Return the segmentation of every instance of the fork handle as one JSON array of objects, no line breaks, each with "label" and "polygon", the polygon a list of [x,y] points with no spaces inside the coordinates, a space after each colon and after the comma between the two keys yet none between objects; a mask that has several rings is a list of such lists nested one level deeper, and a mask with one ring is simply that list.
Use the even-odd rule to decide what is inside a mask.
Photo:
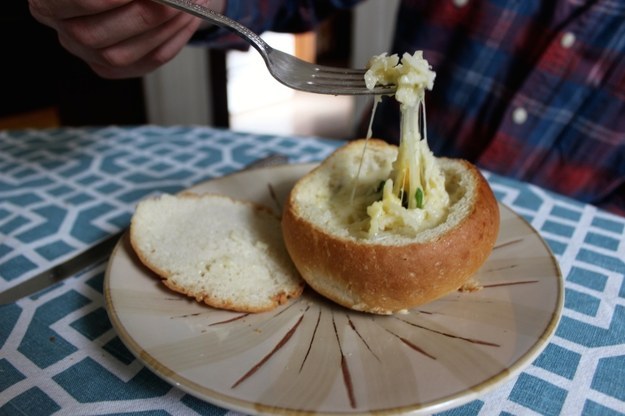
[{"label": "fork handle", "polygon": [[194,15],[233,32],[248,42],[264,56],[271,50],[271,47],[258,35],[246,27],[235,21],[204,6],[194,3],[189,0],[152,0],[158,3],[173,7],[188,13]]}]

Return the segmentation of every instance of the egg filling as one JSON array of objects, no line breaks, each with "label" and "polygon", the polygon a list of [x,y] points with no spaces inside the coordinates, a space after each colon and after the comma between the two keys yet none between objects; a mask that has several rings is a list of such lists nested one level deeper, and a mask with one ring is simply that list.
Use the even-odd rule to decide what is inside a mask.
[{"label": "egg filling", "polygon": [[374,237],[387,230],[408,235],[414,234],[442,223],[448,214],[449,197],[445,187],[445,178],[427,142],[426,129],[425,90],[432,90],[435,75],[427,61],[423,58],[421,50],[412,55],[405,53],[400,60],[397,55],[388,56],[384,54],[372,58],[365,76],[367,88],[372,89],[378,84],[385,85],[393,84],[397,87],[395,98],[400,104],[401,117],[400,140],[397,158],[393,163],[390,175],[379,184],[380,199],[370,204],[366,209],[369,218],[368,231],[369,237]]}]

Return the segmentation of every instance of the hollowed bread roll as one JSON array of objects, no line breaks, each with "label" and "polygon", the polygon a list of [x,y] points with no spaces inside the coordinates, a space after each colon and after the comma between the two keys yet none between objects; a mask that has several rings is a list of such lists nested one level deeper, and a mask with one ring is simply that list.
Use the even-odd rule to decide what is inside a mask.
[{"label": "hollowed bread roll", "polygon": [[[458,289],[470,279],[487,259],[497,238],[499,226],[499,209],[491,189],[483,176],[475,166],[464,160],[441,158],[437,159],[445,178],[445,186],[450,202],[442,222],[432,227],[413,234],[391,230],[372,236],[366,234],[366,207],[376,198],[374,190],[377,183],[388,178],[397,154],[397,147],[372,138],[368,143],[361,172],[357,174],[365,140],[354,141],[340,148],[316,168],[298,181],[292,190],[285,205],[282,221],[284,241],[291,258],[305,281],[318,293],[341,305],[355,310],[379,314],[389,314],[421,305]],[[351,194],[357,176],[358,180],[355,196]]]}]

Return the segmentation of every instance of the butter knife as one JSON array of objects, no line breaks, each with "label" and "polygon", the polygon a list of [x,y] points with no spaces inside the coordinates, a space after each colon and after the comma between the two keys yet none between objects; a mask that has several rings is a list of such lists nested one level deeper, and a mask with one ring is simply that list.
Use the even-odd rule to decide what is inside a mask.
[{"label": "butter knife", "polygon": [[[30,296],[84,270],[89,267],[97,264],[110,255],[115,245],[127,230],[125,229],[115,234],[110,236],[79,254],[47,270],[33,276],[27,280],[19,284],[0,293],[0,305],[4,305],[12,303],[25,297]],[[253,162],[239,171],[244,171],[257,168],[283,164],[289,161],[285,155],[273,154]]]},{"label": "butter knife", "polygon": [[111,252],[117,242],[126,230],[124,230],[106,238],[100,242],[77,255],[51,268],[33,276],[27,280],[19,284],[0,293],[0,305],[12,303],[18,300],[36,293],[44,289],[52,286],[70,276],[74,275],[92,265],[94,265],[105,259]]}]

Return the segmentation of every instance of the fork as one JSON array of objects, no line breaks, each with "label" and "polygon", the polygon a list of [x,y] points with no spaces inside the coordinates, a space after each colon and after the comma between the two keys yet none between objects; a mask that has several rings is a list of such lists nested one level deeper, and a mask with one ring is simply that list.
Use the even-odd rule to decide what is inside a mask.
[{"label": "fork", "polygon": [[170,6],[194,15],[233,32],[245,40],[260,53],[271,75],[281,83],[293,89],[314,93],[334,95],[375,95],[391,94],[395,92],[395,86],[378,86],[370,90],[365,86],[364,75],[367,69],[357,69],[333,67],[313,64],[271,47],[258,35],[239,23],[208,8],[188,0],[154,0],[152,1]]}]

